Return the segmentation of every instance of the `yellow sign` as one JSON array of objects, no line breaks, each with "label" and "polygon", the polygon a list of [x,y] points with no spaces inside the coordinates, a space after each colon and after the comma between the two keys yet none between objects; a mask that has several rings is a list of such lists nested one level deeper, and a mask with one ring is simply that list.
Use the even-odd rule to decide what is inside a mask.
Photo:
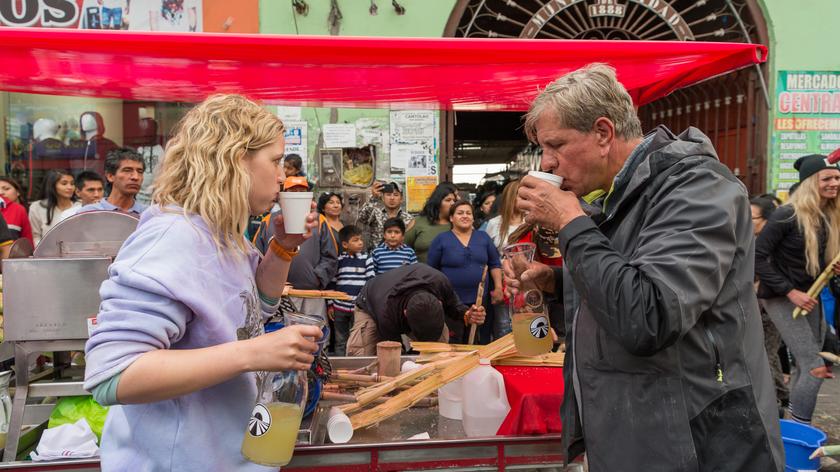
[{"label": "yellow sign", "polygon": [[407,211],[413,213],[417,213],[421,211],[425,203],[432,193],[438,182],[438,176],[408,176],[406,179],[406,195],[407,199],[406,204]]}]

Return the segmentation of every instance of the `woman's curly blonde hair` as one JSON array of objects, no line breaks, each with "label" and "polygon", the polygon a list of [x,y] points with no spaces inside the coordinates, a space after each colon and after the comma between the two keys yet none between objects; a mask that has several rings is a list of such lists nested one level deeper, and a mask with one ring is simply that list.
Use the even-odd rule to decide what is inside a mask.
[{"label": "woman's curly blonde hair", "polygon": [[283,136],[284,126],[281,120],[255,102],[238,95],[213,95],[190,110],[177,125],[172,139],[168,142],[161,167],[155,181],[153,201],[163,207],[170,205],[180,206],[186,214],[199,214],[213,233],[213,239],[219,248],[234,248],[247,252],[247,245],[244,236],[250,213],[248,198],[251,186],[249,174],[241,163],[245,156],[274,143]]}]

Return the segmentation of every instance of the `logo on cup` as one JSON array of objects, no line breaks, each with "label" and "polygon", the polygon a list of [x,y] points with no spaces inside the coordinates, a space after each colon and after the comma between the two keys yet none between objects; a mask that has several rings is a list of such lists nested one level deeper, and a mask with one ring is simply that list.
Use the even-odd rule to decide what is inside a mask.
[{"label": "logo on cup", "polygon": [[540,339],[545,338],[548,334],[549,330],[549,326],[546,318],[541,316],[534,319],[530,324],[529,330],[532,335],[536,338]]},{"label": "logo on cup", "polygon": [[254,408],[248,426],[249,433],[253,436],[258,437],[264,435],[270,428],[272,419],[268,410],[263,404],[257,404]]}]

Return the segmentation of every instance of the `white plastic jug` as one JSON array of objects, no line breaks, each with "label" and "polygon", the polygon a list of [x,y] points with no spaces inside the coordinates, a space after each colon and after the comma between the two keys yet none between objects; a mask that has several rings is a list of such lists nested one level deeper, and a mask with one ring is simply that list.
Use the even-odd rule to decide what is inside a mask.
[{"label": "white plastic jug", "polygon": [[462,391],[463,377],[460,378],[445,385],[438,389],[438,398],[439,414],[446,418],[457,420],[462,420],[462,401],[463,395]]},{"label": "white plastic jug", "polygon": [[486,359],[480,359],[480,366],[467,374],[463,379],[462,390],[463,394],[463,425],[466,435],[471,437],[494,436],[510,410],[510,406],[506,395],[503,375],[490,366],[490,361]]}]

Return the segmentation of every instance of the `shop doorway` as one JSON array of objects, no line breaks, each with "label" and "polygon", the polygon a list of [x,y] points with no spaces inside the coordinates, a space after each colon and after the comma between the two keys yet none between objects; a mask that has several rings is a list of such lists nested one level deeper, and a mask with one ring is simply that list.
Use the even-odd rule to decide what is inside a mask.
[{"label": "shop doorway", "polygon": [[[767,26],[756,0],[710,0],[702,2],[689,0],[458,0],[452,12],[443,36],[501,38],[625,40],[722,41],[768,44]],[[752,194],[766,192],[769,99],[765,65],[742,70],[681,90],[639,109],[644,130],[649,131],[661,123],[677,133],[689,126],[698,127],[712,139],[721,159],[744,183]],[[450,112],[442,119],[446,161],[450,170],[455,166],[479,161],[494,162],[517,156],[526,164],[534,162],[534,150],[528,144],[521,129],[520,114],[491,112],[458,113]],[[515,124],[511,129],[500,129]]]}]

